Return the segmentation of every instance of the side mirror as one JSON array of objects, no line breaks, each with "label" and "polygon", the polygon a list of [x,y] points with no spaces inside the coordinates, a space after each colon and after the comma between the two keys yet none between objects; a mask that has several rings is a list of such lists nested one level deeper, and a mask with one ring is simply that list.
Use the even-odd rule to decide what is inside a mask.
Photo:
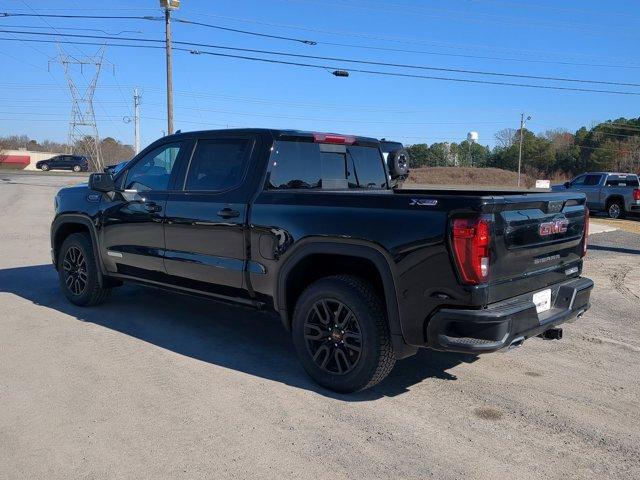
[{"label": "side mirror", "polygon": [[566,188],[570,188],[571,185],[569,181],[568,181],[564,183],[564,187]]},{"label": "side mirror", "polygon": [[90,189],[98,192],[107,193],[115,191],[115,185],[113,179],[111,175],[107,173],[92,173],[89,178],[88,185]]}]

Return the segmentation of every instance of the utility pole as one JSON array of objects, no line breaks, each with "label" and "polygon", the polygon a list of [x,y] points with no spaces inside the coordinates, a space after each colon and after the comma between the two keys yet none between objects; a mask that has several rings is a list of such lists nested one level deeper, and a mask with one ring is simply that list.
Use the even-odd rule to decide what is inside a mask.
[{"label": "utility pole", "polygon": [[518,160],[518,171],[517,186],[520,187],[521,183],[521,168],[522,158],[523,136],[523,130],[526,122],[532,118],[528,115],[525,121],[524,113],[521,114],[520,129],[519,155]]},{"label": "utility pole", "polygon": [[137,88],[134,88],[134,93],[133,97],[134,101],[134,147],[136,156],[140,151],[140,115],[139,111],[140,103],[140,96]]},{"label": "utility pole", "polygon": [[179,0],[160,0],[160,5],[165,11],[165,23],[166,45],[166,74],[167,78],[166,82],[167,96],[167,134],[169,135],[173,134],[173,96],[172,63],[171,26],[171,11],[179,8],[180,2]]}]

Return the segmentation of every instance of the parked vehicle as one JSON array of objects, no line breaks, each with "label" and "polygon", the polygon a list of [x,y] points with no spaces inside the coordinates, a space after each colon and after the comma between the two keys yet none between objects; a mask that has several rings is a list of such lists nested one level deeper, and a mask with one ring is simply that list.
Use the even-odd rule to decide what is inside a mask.
[{"label": "parked vehicle", "polygon": [[286,130],[242,129],[183,133],[162,138],[146,148],[114,176],[106,173],[92,173],[88,185],[68,186],[57,193],[51,233],[52,256],[64,294],[74,305],[91,306],[104,301],[112,288],[128,281],[201,295],[277,313],[306,371],[320,384],[335,391],[352,392],[375,385],[391,371],[396,360],[415,354],[420,346],[446,351],[480,353],[511,349],[530,337],[561,338],[560,324],[586,313],[593,282],[581,276],[587,238],[588,214],[582,193],[535,193],[502,191],[402,190],[389,188],[388,176],[397,177],[384,162],[378,139]]},{"label": "parked vehicle", "polygon": [[628,173],[598,172],[590,172],[578,176],[572,180],[561,185],[553,186],[552,191],[571,191],[580,192],[586,195],[588,208],[593,211],[605,211],[610,218],[622,218],[627,214],[640,213],[640,183],[637,175]]},{"label": "parked vehicle", "polygon": [[85,156],[71,155],[58,155],[46,160],[38,161],[35,168],[45,171],[57,169],[58,170],[71,170],[75,172],[88,171],[88,160]]}]

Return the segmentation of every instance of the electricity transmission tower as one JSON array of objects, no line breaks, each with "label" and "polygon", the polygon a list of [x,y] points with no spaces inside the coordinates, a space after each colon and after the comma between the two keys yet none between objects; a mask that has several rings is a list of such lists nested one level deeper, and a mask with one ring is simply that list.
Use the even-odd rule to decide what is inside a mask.
[{"label": "electricity transmission tower", "polygon": [[[72,105],[69,126],[67,153],[87,156],[91,169],[95,171],[102,171],[103,165],[99,136],[93,104],[93,100],[97,83],[104,60],[104,46],[94,56],[74,57],[64,52],[62,48],[58,45],[59,53],[56,58],[50,61],[61,65],[64,71],[71,94]],[[84,75],[84,70],[91,70],[91,78],[87,79]],[[82,80],[78,76],[78,69]]]}]

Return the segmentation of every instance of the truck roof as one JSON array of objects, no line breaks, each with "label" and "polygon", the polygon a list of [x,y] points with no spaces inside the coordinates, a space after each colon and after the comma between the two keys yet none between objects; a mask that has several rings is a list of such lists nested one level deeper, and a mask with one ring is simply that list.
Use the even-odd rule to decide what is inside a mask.
[{"label": "truck roof", "polygon": [[295,129],[280,129],[258,128],[237,128],[235,129],[217,129],[181,132],[171,135],[172,138],[179,138],[183,136],[203,135],[207,134],[216,133],[255,134],[269,134],[276,138],[283,138],[287,137],[292,138],[298,137],[302,139],[313,139],[314,135],[321,133],[327,135],[336,135],[356,138],[355,139],[357,143],[378,143],[378,138],[347,134],[329,132],[307,131]]},{"label": "truck roof", "polygon": [[585,172],[585,174],[596,174],[601,175],[599,174],[606,175],[625,176],[637,176],[637,175],[633,173],[617,172],[612,172],[598,171],[596,172]]}]

